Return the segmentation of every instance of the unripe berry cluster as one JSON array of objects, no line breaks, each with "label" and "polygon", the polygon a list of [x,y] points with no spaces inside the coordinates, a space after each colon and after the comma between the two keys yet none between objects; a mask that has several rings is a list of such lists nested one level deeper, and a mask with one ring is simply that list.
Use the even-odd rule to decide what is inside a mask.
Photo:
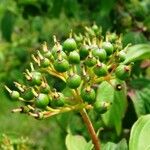
[{"label": "unripe berry cluster", "polygon": [[[6,88],[10,94],[13,99],[23,101],[26,105],[18,109],[12,111],[20,111],[31,115],[38,118],[47,117],[63,112],[74,110],[84,109],[82,108],[90,109],[94,107],[95,111],[99,113],[103,113],[107,110],[108,104],[103,102],[103,104],[98,102],[97,93],[97,88],[99,84],[103,81],[109,81],[115,78],[122,80],[126,80],[129,76],[131,71],[131,65],[127,65],[123,64],[123,63],[126,58],[126,48],[128,47],[123,48],[121,41],[121,37],[116,35],[115,33],[107,33],[105,37],[102,36],[101,27],[100,29],[95,23],[91,28],[87,27],[85,33],[77,35],[71,32],[69,37],[63,43],[59,43],[54,35],[54,44],[52,48],[48,48],[47,44],[44,42],[42,49],[37,51],[32,57],[33,60],[30,64],[30,69],[26,69],[24,73],[27,82],[24,85],[16,82],[14,82],[16,87],[18,88],[18,91],[12,91],[6,85]],[[68,96],[62,92],[58,91],[48,84],[46,74],[57,77],[66,83],[66,87],[71,90],[71,96]]]}]

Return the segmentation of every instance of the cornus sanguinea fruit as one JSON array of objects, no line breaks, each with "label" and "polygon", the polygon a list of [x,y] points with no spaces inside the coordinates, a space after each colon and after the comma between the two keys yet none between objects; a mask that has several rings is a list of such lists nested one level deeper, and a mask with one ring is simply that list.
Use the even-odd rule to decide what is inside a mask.
[{"label": "cornus sanguinea fruit", "polygon": [[[37,117],[41,116],[46,118],[47,117],[58,114],[64,112],[75,110],[79,111],[86,108],[93,109],[100,114],[105,113],[109,108],[109,104],[106,102],[101,102],[97,96],[97,90],[100,84],[104,81],[106,81],[111,84],[112,80],[116,79],[125,80],[130,76],[131,69],[131,65],[122,64],[126,61],[126,47],[124,48],[121,41],[121,37],[116,35],[116,33],[107,32],[105,37],[103,37],[101,30],[95,23],[91,28],[85,27],[86,31],[83,35],[82,33],[77,34],[71,33],[69,37],[63,42],[58,42],[55,36],[53,36],[54,40],[54,44],[50,46],[52,48],[48,48],[47,44],[43,44],[43,47],[39,50],[36,51],[34,55],[32,55],[33,60],[30,64],[30,68],[29,68],[24,71],[25,79],[27,80],[26,84],[20,84],[16,82],[15,86],[19,89],[17,90],[10,90],[6,85],[6,88],[10,95],[12,99],[19,100],[25,102],[28,111],[23,111],[37,118]],[[115,90],[122,90],[122,86],[114,86]],[[59,78],[58,82],[55,81]]]},{"label": "cornus sanguinea fruit", "polygon": [[119,61],[122,62],[126,59],[126,53],[124,51],[120,51],[118,54]]},{"label": "cornus sanguinea fruit", "polygon": [[22,93],[21,91],[21,97],[26,100],[29,101],[27,100],[32,100],[34,98],[34,94],[33,93],[32,88],[28,87],[30,88],[25,89]]},{"label": "cornus sanguinea fruit", "polygon": [[86,66],[91,67],[93,67],[96,63],[96,58],[92,56],[89,55],[89,57],[88,55],[85,61]]},{"label": "cornus sanguinea fruit", "polygon": [[98,76],[103,76],[107,75],[108,71],[108,70],[106,65],[102,63],[98,63],[98,65],[97,63],[93,69],[94,73]]},{"label": "cornus sanguinea fruit", "polygon": [[41,73],[36,71],[32,71],[31,74],[31,78],[29,80],[32,85],[41,85],[42,81],[42,74]]},{"label": "cornus sanguinea fruit", "polygon": [[63,94],[59,92],[55,92],[52,97],[52,101],[51,101],[50,105],[55,108],[56,107],[60,107],[64,106],[65,102],[65,98]]},{"label": "cornus sanguinea fruit", "polygon": [[56,71],[61,72],[66,72],[69,68],[69,64],[67,60],[63,59],[58,59],[54,61],[54,67]]},{"label": "cornus sanguinea fruit", "polygon": [[96,97],[96,94],[94,89],[89,86],[87,87],[82,89],[81,94],[81,98],[82,96],[83,101],[90,103],[90,104],[94,102]]},{"label": "cornus sanguinea fruit", "polygon": [[128,66],[122,64],[118,66],[115,71],[115,74],[118,79],[124,80],[130,76],[131,68],[132,67]]},{"label": "cornus sanguinea fruit", "polygon": [[84,45],[81,46],[79,50],[80,57],[82,60],[86,58],[89,54],[89,46],[84,44]]},{"label": "cornus sanguinea fruit", "polygon": [[105,113],[108,109],[110,105],[110,103],[103,101],[101,101],[97,100],[94,104],[94,109],[97,113],[101,114]]},{"label": "cornus sanguinea fruit", "polygon": [[36,107],[41,108],[45,108],[49,103],[49,99],[48,95],[41,93],[35,98],[35,103]]},{"label": "cornus sanguinea fruit", "polygon": [[114,49],[113,45],[109,42],[103,42],[102,46],[103,50],[104,48],[106,52],[109,56],[110,55],[113,53]]},{"label": "cornus sanguinea fruit", "polygon": [[70,53],[68,57],[69,61],[69,63],[74,64],[79,64],[80,62],[80,56],[78,52],[77,51],[74,51],[70,52]]},{"label": "cornus sanguinea fruit", "polygon": [[79,75],[75,74],[71,75],[68,77],[66,84],[67,82],[68,87],[72,88],[70,89],[75,89],[80,86],[81,82],[81,77]]},{"label": "cornus sanguinea fruit", "polygon": [[105,50],[106,49],[99,48],[97,48],[92,51],[93,52],[93,56],[97,57],[100,61],[102,61],[106,60],[107,54]]},{"label": "cornus sanguinea fruit", "polygon": [[75,50],[77,47],[76,41],[72,38],[69,38],[65,40],[63,44],[63,50],[69,52]]},{"label": "cornus sanguinea fruit", "polygon": [[10,95],[13,100],[17,100],[18,99],[20,95],[18,91],[12,91],[10,94]]}]

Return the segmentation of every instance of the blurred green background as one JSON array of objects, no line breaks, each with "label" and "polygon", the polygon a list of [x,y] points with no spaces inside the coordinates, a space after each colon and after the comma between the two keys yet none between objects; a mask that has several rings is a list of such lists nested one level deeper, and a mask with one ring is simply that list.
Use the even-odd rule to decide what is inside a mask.
[{"label": "blurred green background", "polygon": [[[125,46],[128,43],[136,44],[143,43],[147,43],[150,39],[150,0],[91,0],[17,0],[0,0],[0,98],[0,144],[2,148],[4,144],[9,146],[9,140],[15,143],[21,143],[22,149],[26,149],[49,150],[49,149],[56,150],[61,150],[65,149],[65,137],[67,133],[65,127],[70,128],[72,132],[84,135],[88,140],[89,138],[78,114],[65,114],[40,121],[24,115],[16,114],[12,114],[11,110],[21,104],[16,102],[12,102],[4,89],[5,84],[14,89],[13,81],[22,81],[22,74],[30,59],[30,54],[35,50],[41,48],[41,44],[46,40],[51,48],[53,43],[52,36],[56,35],[60,41],[67,37],[70,30],[73,29],[73,31],[78,32],[83,30],[84,26],[91,26],[95,21],[98,26],[102,26],[103,30],[103,34],[107,31],[115,32],[119,34],[123,34],[123,42]],[[150,78],[150,71],[149,66],[143,67],[140,68],[141,61],[135,63],[139,69],[133,72],[134,76],[141,76],[145,78]],[[112,133],[109,133],[112,139],[119,139],[113,137]],[[29,139],[30,140],[25,140],[21,139],[22,136]],[[131,126],[133,122],[132,122],[127,126]]]}]

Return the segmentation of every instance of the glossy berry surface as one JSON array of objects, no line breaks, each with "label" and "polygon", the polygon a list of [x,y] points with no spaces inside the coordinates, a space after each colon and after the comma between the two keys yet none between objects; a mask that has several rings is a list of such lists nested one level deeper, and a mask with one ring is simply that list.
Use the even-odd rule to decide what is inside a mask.
[{"label": "glossy berry surface", "polygon": [[84,88],[81,92],[81,96],[83,100],[83,101],[87,102],[91,104],[91,103],[95,102],[96,94],[94,90],[95,89],[90,88],[90,90],[89,90],[86,88]]},{"label": "glossy berry surface", "polygon": [[107,54],[107,55],[111,55],[113,53],[114,49],[113,45],[109,42],[103,42],[102,46],[103,50],[104,48],[105,50]]},{"label": "glossy berry surface", "polygon": [[74,39],[73,38],[69,38],[65,40],[63,44],[63,50],[67,52],[70,52],[76,49],[77,47],[77,45]]},{"label": "glossy berry surface", "polygon": [[81,77],[79,75],[75,74],[71,76],[67,79],[67,83],[68,87],[72,88],[70,89],[75,89],[80,86],[81,82]]},{"label": "glossy berry surface", "polygon": [[102,102],[97,100],[94,104],[94,109],[97,113],[101,114],[105,113],[108,109],[105,104],[105,102]]},{"label": "glossy berry surface", "polygon": [[34,95],[31,88],[26,89],[24,92],[21,93],[21,97],[26,100],[32,100],[34,97]]},{"label": "glossy berry surface", "polygon": [[36,97],[35,102],[36,107],[41,108],[46,108],[44,107],[48,106],[49,102],[49,98],[48,95],[41,93]]},{"label": "glossy berry surface", "polygon": [[119,62],[123,62],[126,58],[126,53],[124,51],[120,51],[118,54]]},{"label": "glossy berry surface", "polygon": [[17,91],[12,91],[10,94],[11,98],[14,100],[16,100],[20,97],[20,93]]},{"label": "glossy berry surface", "polygon": [[40,72],[34,71],[32,72],[31,73],[32,77],[31,78],[31,84],[36,85],[41,85],[42,81],[42,74]]},{"label": "glossy berry surface", "polygon": [[68,61],[64,59],[60,60],[57,59],[54,63],[54,67],[56,71],[61,72],[65,72],[69,69],[69,65]]},{"label": "glossy berry surface", "polygon": [[64,106],[65,102],[65,98],[63,94],[58,92],[56,93],[58,94],[53,95],[52,101],[51,102],[51,106],[55,108],[56,107],[60,107]]},{"label": "glossy berry surface", "polygon": [[93,52],[93,56],[97,57],[100,61],[102,61],[106,60],[107,54],[105,50],[106,49],[103,49],[97,48],[92,51]]},{"label": "glossy berry surface", "polygon": [[68,57],[69,61],[69,63],[74,64],[79,64],[80,62],[80,56],[78,52],[77,51],[74,51],[70,52],[70,53]]},{"label": "glossy berry surface", "polygon": [[93,57],[88,56],[85,61],[85,64],[89,67],[93,67],[96,63],[96,58],[92,56]]},{"label": "glossy berry surface", "polygon": [[82,45],[79,50],[80,57],[82,60],[86,58],[89,54],[89,46],[87,45]]},{"label": "glossy berry surface", "polygon": [[99,76],[103,76],[107,75],[108,71],[107,66],[105,64],[101,63],[96,65],[95,66],[93,69],[94,73],[98,76],[101,77]]},{"label": "glossy berry surface", "polygon": [[129,66],[123,65],[122,64],[118,66],[115,71],[115,74],[118,79],[123,80],[127,79],[130,75],[131,68]]}]

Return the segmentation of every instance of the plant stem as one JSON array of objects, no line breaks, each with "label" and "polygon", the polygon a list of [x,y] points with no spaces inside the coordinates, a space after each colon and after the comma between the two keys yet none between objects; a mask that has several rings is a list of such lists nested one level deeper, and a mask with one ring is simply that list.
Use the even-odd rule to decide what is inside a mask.
[{"label": "plant stem", "polygon": [[93,145],[94,145],[95,150],[100,150],[100,142],[97,136],[91,121],[85,109],[84,109],[80,111],[81,117],[82,115],[83,120],[87,127],[89,133],[91,137]]}]

